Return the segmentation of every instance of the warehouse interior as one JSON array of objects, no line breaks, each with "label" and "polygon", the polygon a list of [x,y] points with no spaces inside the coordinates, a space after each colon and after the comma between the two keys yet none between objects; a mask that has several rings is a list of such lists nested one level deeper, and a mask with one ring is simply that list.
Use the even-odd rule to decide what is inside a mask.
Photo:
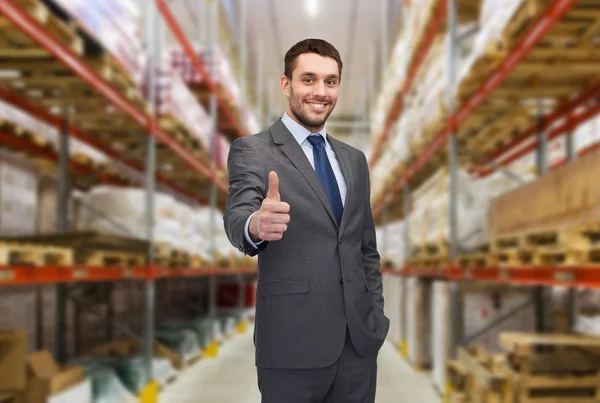
[{"label": "warehouse interior", "polygon": [[0,403],[258,402],[261,398],[257,385],[253,338],[259,258],[247,256],[231,244],[222,225],[229,189],[227,160],[232,141],[265,130],[284,114],[288,101],[280,89],[285,51],[304,38],[324,38],[338,49],[345,64],[337,107],[326,123],[328,134],[364,152],[369,165],[371,207],[376,226],[386,312],[392,326],[378,357],[377,403],[600,403],[600,193],[600,0],[193,0],[0,0]]}]

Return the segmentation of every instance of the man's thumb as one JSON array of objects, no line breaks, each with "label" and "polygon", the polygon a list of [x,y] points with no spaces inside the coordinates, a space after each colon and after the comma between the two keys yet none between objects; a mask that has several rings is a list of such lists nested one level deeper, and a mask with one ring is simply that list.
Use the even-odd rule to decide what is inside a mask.
[{"label": "man's thumb", "polygon": [[268,189],[267,198],[278,201],[280,201],[279,188],[279,181],[277,173],[273,171],[272,170],[269,174],[269,185]]}]

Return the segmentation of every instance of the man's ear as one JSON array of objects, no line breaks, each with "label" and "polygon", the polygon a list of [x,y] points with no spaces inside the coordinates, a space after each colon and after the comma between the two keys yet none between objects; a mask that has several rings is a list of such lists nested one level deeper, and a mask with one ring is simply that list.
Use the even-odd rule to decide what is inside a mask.
[{"label": "man's ear", "polygon": [[286,75],[282,75],[281,79],[280,80],[280,86],[283,93],[287,96],[291,95],[290,94],[290,88],[291,84],[290,80]]}]

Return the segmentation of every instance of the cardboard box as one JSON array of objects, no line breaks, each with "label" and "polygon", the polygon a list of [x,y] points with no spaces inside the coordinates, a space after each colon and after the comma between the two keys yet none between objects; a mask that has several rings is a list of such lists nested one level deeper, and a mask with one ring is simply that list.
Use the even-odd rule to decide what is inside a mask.
[{"label": "cardboard box", "polygon": [[0,403],[24,403],[24,397],[23,392],[13,391],[9,392],[0,392]]},{"label": "cardboard box", "polygon": [[46,403],[49,397],[57,395],[69,390],[75,386],[81,383],[84,378],[83,372],[83,368],[78,366],[62,370],[55,361],[49,351],[43,350],[29,355],[27,359],[27,368],[28,378],[26,396],[26,403]]},{"label": "cardboard box", "polygon": [[26,365],[27,343],[27,335],[25,331],[19,330],[11,331],[0,331],[0,391],[5,391],[24,390],[26,386]]}]

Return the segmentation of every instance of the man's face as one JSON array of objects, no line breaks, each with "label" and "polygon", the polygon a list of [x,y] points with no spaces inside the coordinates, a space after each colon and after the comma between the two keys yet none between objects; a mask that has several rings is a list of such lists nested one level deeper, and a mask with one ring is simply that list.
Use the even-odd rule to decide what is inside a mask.
[{"label": "man's face", "polygon": [[322,129],[327,119],[334,109],[338,98],[340,77],[337,63],[333,58],[325,57],[312,53],[306,53],[300,55],[296,60],[296,66],[292,73],[291,81],[284,75],[281,79],[281,87],[289,101],[288,114],[311,132],[316,133]]}]

